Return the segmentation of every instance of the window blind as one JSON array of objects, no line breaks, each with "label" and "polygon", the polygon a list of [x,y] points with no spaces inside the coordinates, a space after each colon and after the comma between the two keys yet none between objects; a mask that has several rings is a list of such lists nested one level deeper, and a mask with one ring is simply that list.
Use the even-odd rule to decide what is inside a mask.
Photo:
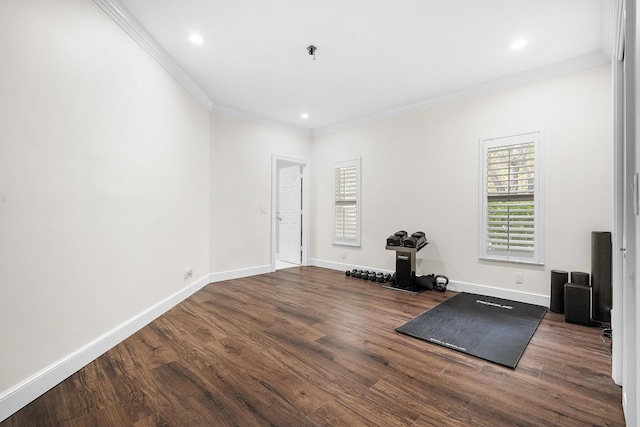
[{"label": "window blind", "polygon": [[491,252],[514,252],[523,254],[535,252],[536,225],[535,198],[535,142],[524,143],[494,147],[487,150],[486,165],[486,193],[487,197],[486,210],[486,251]]},{"label": "window blind", "polygon": [[335,228],[334,233],[335,241],[348,240],[356,241],[358,226],[357,204],[358,192],[358,168],[355,166],[335,167]]},{"label": "window blind", "polygon": [[334,181],[333,234],[332,238],[333,244],[339,245],[356,246],[360,246],[361,232],[360,216],[361,214],[360,194],[361,182],[361,158],[337,162],[334,163]]}]

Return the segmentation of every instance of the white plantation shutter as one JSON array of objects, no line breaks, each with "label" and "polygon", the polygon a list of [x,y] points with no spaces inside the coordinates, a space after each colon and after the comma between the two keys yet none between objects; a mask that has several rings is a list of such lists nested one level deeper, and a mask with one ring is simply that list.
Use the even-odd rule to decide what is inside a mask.
[{"label": "white plantation shutter", "polygon": [[360,239],[360,159],[349,161],[334,163],[334,186],[335,190],[334,195],[334,220],[333,243],[336,244],[360,246]]},{"label": "white plantation shutter", "polygon": [[482,169],[483,195],[481,211],[481,243],[480,254],[481,258],[542,264],[541,223],[541,176],[540,133],[532,133],[482,141],[483,161]]},{"label": "white plantation shutter", "polygon": [[533,143],[527,143],[488,149],[487,157],[487,220],[489,250],[506,251],[512,250],[530,252],[534,250],[535,213],[534,202],[535,151]]}]

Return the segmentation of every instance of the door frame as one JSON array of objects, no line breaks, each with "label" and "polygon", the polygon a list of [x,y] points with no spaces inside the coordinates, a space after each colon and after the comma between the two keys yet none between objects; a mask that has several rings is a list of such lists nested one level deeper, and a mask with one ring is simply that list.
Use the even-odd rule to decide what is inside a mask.
[{"label": "door frame", "polygon": [[637,13],[635,1],[623,1],[617,4],[624,9],[619,11],[616,32],[618,37],[616,41],[613,60],[614,124],[614,200],[613,309],[611,322],[613,334],[612,347],[612,377],[615,383],[622,386],[622,404],[627,425],[640,425],[638,384],[640,383],[640,371],[637,359],[640,352],[640,294],[637,290],[637,270],[640,263],[640,216],[638,183],[640,160],[640,128],[636,125],[640,118],[640,110],[638,103],[640,92],[637,76],[638,64],[640,64],[640,35],[637,30],[640,26],[640,17]]},{"label": "door frame", "polygon": [[302,240],[301,244],[302,248],[301,266],[308,266],[308,256],[310,225],[310,163],[306,160],[272,154],[272,160],[271,207],[271,271],[275,273],[277,265],[276,260],[277,248],[276,246],[278,237],[277,232],[277,221],[278,191],[278,171],[279,167],[290,166],[297,164],[303,166],[302,175]]},{"label": "door frame", "polygon": [[629,235],[628,224],[624,222],[629,220],[632,213],[629,204],[632,200],[632,196],[626,188],[631,185],[629,181],[630,175],[628,159],[629,147],[625,138],[625,82],[623,49],[624,43],[624,26],[622,20],[622,11],[615,15],[619,20],[613,23],[616,28],[612,58],[613,114],[614,166],[614,198],[612,248],[612,305],[615,309],[611,313],[611,323],[613,332],[612,347],[612,378],[616,384],[622,386],[623,382],[623,372],[624,308],[622,296],[626,285],[627,274],[634,265],[631,261],[634,253],[633,235]]}]

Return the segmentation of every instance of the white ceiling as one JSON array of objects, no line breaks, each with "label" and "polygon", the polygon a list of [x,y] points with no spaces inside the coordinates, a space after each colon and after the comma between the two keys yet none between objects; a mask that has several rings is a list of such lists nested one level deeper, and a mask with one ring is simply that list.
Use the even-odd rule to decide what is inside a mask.
[{"label": "white ceiling", "polygon": [[[434,103],[484,90],[606,62],[607,0],[179,0],[95,0],[115,7],[148,43],[146,47],[173,64],[174,71],[181,73],[210,110],[225,112],[317,132]],[[509,47],[516,38],[527,38],[528,45],[517,52]],[[192,32],[202,35],[206,41],[198,46],[187,39]],[[316,61],[309,55],[306,48],[312,44],[317,46]],[[308,119],[299,118],[304,111],[310,115]]]}]

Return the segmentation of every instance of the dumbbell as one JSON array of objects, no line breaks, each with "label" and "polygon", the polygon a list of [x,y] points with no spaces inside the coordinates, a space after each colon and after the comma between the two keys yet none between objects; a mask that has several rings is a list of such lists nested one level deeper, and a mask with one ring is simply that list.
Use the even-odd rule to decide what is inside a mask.
[{"label": "dumbbell", "polygon": [[388,282],[391,278],[391,274],[387,274],[389,273],[385,274],[384,274],[383,278],[383,282]]},{"label": "dumbbell", "polygon": [[355,273],[352,273],[352,277],[359,278],[361,277],[361,271],[357,269]]},{"label": "dumbbell", "polygon": [[370,272],[368,276],[368,280],[372,281],[376,281],[376,276],[375,272]]}]

